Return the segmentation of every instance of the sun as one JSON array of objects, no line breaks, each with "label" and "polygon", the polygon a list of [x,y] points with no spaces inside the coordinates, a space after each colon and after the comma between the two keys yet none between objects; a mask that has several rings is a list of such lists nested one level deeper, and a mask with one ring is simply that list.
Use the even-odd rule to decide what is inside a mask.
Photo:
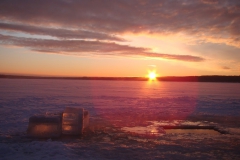
[{"label": "sun", "polygon": [[152,80],[156,80],[157,76],[156,72],[154,71],[150,71],[148,74],[148,76],[149,80],[154,81]]}]

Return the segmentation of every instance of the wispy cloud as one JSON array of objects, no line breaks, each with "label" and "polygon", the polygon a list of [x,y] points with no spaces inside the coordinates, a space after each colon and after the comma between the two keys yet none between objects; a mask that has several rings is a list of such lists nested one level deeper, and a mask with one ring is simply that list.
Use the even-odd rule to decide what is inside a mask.
[{"label": "wispy cloud", "polygon": [[107,34],[89,31],[83,30],[71,30],[67,29],[49,28],[41,27],[26,25],[17,24],[5,23],[0,23],[0,29],[8,31],[23,32],[23,33],[39,35],[46,35],[63,39],[92,39],[103,40],[120,41],[124,41],[124,39],[119,37],[114,36]]},{"label": "wispy cloud", "polygon": [[18,0],[0,1],[0,18],[3,20],[20,22],[26,23],[65,26],[95,30],[114,33],[127,31],[134,32],[149,32],[172,33],[181,31],[185,31],[191,33],[203,33],[208,32],[209,34],[226,33],[233,37],[240,34],[239,27],[239,17],[240,1],[236,0],[217,0],[199,0],[191,1],[179,0],[175,1],[163,0],[159,1],[129,0],[121,0],[123,1],[113,0],[109,1],[103,0],[95,1],[83,0],[79,1],[71,0],[52,0],[51,2],[38,0],[22,0],[20,4]]},{"label": "wispy cloud", "polygon": [[230,70],[232,68],[225,66],[221,66],[222,69],[226,70]]},{"label": "wispy cloud", "polygon": [[148,48],[134,47],[126,45],[121,45],[116,43],[110,42],[91,41],[81,40],[65,40],[41,39],[14,37],[12,36],[0,35],[0,44],[5,45],[12,45],[21,47],[25,47],[35,51],[44,52],[58,53],[72,55],[99,55],[122,56],[127,56],[136,57],[140,56],[142,57],[159,58],[184,61],[197,62],[204,61],[205,59],[201,57],[194,56],[188,55],[178,55],[170,54],[154,53]]},{"label": "wispy cloud", "polygon": [[155,68],[157,66],[155,65],[149,65],[147,66]]},{"label": "wispy cloud", "polygon": [[[189,55],[182,55],[155,53],[148,49],[118,44],[118,42],[125,41],[121,35],[129,32],[135,34],[140,33],[165,35],[183,33],[192,37],[196,41],[216,43],[222,43],[240,48],[240,0],[196,0],[192,1],[180,0],[173,1],[167,0],[155,0],[151,1],[139,0],[100,0],[96,1],[86,0],[53,0],[49,1],[35,0],[21,0],[20,4],[18,0],[5,0],[0,2],[0,29],[4,31],[21,32],[37,35],[48,35],[56,38],[59,40],[18,39],[11,37],[10,40],[12,44],[40,51],[65,52],[91,52],[97,54],[116,54],[126,56],[128,55],[154,57],[198,62],[205,60],[201,57]],[[6,44],[6,36],[1,44]],[[71,39],[79,39],[74,41]]]}]

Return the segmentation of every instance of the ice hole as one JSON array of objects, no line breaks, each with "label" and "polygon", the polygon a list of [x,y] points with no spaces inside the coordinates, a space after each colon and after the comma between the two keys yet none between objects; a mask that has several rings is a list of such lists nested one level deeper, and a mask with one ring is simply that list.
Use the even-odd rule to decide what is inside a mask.
[{"label": "ice hole", "polygon": [[209,129],[209,127],[203,128],[197,128],[197,125],[195,128],[191,129],[186,128],[182,127],[173,128],[169,127],[165,128],[161,127],[156,127],[150,126],[152,127],[147,126],[145,127],[138,126],[134,127],[123,127],[122,130],[126,132],[134,133],[139,134],[149,134],[156,135],[173,134],[197,134],[201,135],[205,134],[212,135],[220,135],[221,133],[213,129]]},{"label": "ice hole", "polygon": [[219,132],[212,129],[165,129],[166,134],[185,134],[189,133],[194,134],[205,134],[214,135],[218,135],[222,133],[219,133]]}]

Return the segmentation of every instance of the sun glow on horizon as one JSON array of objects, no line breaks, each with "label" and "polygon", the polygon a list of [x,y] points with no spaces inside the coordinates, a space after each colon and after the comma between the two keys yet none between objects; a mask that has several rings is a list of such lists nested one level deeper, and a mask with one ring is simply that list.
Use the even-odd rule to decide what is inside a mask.
[{"label": "sun glow on horizon", "polygon": [[156,80],[157,76],[158,76],[156,72],[157,71],[150,71],[149,70],[148,74],[147,78],[148,77],[150,81],[152,81]]}]

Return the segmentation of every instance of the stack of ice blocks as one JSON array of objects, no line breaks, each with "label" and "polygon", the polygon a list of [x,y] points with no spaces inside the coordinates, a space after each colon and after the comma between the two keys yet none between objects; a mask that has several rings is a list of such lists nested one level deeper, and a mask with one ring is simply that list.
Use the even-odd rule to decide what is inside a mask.
[{"label": "stack of ice blocks", "polygon": [[62,113],[58,115],[35,115],[29,118],[29,123],[27,131],[27,135],[30,137],[41,138],[58,138],[62,135],[60,134],[71,135],[80,135],[83,133],[83,129],[87,127],[89,124],[89,116],[88,111],[87,111],[82,108],[80,108],[66,107],[63,113]]}]

